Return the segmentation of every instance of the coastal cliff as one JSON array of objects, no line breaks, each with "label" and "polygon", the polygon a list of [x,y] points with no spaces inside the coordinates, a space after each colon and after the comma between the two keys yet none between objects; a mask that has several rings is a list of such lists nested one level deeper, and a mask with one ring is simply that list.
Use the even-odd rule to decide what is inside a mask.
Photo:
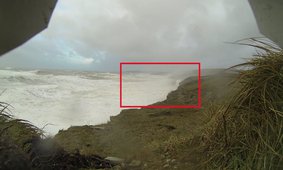
[{"label": "coastal cliff", "polygon": [[[139,164],[136,168],[141,169],[162,169],[166,168],[171,169],[190,169],[198,159],[195,153],[193,157],[191,152],[196,152],[192,139],[201,134],[205,124],[209,120],[209,115],[206,115],[205,109],[129,109],[121,111],[119,115],[111,117],[111,121],[105,124],[94,126],[75,126],[61,131],[55,136],[55,140],[65,149],[69,152],[73,152],[78,151],[83,154],[87,155],[92,154],[97,154],[106,157],[116,157],[121,158],[129,164],[134,161],[138,160]],[[226,73],[223,71],[220,73],[202,77],[202,97],[204,108],[209,105],[226,100],[227,94],[231,94],[233,87],[229,85],[236,75],[232,73]],[[152,104],[164,105],[173,104],[182,105],[195,104],[197,100],[197,78],[191,77],[181,82],[178,89],[169,93],[166,100]]]}]

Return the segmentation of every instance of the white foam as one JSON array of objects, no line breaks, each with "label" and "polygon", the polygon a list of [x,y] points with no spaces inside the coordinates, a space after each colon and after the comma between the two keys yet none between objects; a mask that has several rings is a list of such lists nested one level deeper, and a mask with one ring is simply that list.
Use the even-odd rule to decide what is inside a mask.
[{"label": "white foam", "polygon": [[[0,92],[5,91],[0,97],[0,101],[10,103],[13,107],[12,112],[16,117],[28,120],[37,126],[41,128],[48,124],[52,124],[45,127],[44,130],[49,134],[54,135],[61,129],[65,129],[72,125],[99,124],[108,122],[111,116],[118,115],[120,111],[119,104],[119,75],[110,73],[92,73],[56,74],[56,71],[51,74],[38,74],[37,71],[24,71],[0,70]],[[138,73],[134,74],[125,74],[123,80],[123,92],[124,100],[128,104],[140,104],[147,105],[165,99],[169,92],[177,87],[176,80],[172,76],[164,75],[155,75],[149,74]]]}]

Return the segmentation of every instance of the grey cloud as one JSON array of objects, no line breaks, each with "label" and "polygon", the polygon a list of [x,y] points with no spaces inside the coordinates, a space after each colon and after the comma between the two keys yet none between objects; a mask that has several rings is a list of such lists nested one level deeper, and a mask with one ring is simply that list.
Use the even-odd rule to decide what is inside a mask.
[{"label": "grey cloud", "polygon": [[255,20],[247,0],[173,0],[95,0],[61,0],[56,8],[48,30],[41,35],[49,42],[55,39],[62,39],[68,42],[79,42],[71,45],[80,54],[87,57],[95,51],[99,53],[104,53],[104,58],[101,62],[104,66],[95,66],[100,69],[110,69],[117,68],[118,61],[201,61],[205,67],[223,67],[233,65],[244,60],[240,58],[250,56],[255,50],[246,47],[228,44],[224,42],[232,42],[244,38],[261,36],[257,28]]}]

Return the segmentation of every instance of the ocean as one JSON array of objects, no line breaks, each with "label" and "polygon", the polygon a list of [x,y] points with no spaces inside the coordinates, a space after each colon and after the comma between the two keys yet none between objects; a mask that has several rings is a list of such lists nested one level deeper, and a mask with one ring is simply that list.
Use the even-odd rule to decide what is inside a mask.
[{"label": "ocean", "polygon": [[[34,125],[44,130],[47,135],[55,135],[61,129],[65,129],[71,126],[86,125],[95,125],[105,123],[110,120],[110,116],[118,115],[121,110],[119,106],[119,73],[106,73],[92,72],[70,71],[38,70],[9,70],[0,70],[0,101],[8,103],[11,105],[10,109],[15,118],[25,119],[29,121]],[[167,74],[163,73],[158,74],[135,72],[123,73],[123,105],[146,105],[165,100],[168,93],[177,88],[182,78],[173,74]]]}]

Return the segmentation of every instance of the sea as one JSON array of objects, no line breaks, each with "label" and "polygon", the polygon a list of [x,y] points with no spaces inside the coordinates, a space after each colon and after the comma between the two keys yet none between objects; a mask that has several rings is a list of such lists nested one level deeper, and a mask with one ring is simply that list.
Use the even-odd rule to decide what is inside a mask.
[{"label": "sea", "polygon": [[[10,104],[9,110],[14,117],[27,120],[39,128],[43,129],[46,135],[54,136],[60,129],[66,129],[71,126],[90,125],[96,125],[108,122],[111,116],[118,115],[121,110],[120,106],[119,77],[119,73],[98,72],[76,71],[40,70],[22,70],[4,69],[0,71],[0,101],[5,102]],[[127,72],[123,74],[122,83],[122,97],[123,105],[148,105],[160,101],[165,100],[168,93],[178,87],[180,81],[186,77],[174,74],[164,73]]]}]

